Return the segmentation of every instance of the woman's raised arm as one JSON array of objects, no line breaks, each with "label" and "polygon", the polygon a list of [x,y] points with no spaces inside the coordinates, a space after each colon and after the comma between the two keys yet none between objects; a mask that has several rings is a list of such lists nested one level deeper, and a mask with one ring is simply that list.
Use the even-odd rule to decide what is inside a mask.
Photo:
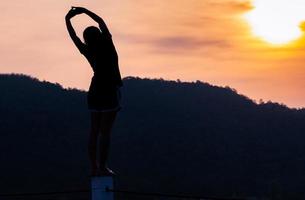
[{"label": "woman's raised arm", "polygon": [[72,8],[67,14],[65,17],[66,24],[68,32],[72,40],[81,53],[85,52],[84,51],[85,46],[83,42],[78,38],[74,29],[71,22],[71,18],[72,18],[76,15],[81,14],[81,13]]}]

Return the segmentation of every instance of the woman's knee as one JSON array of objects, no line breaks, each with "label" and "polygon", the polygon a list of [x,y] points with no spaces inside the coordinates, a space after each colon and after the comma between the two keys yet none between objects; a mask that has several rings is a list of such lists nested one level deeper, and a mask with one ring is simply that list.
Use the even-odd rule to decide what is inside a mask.
[{"label": "woman's knee", "polygon": [[100,113],[96,112],[91,112],[91,124],[90,131],[91,135],[98,135],[98,134],[100,130],[100,123],[101,117]]},{"label": "woman's knee", "polygon": [[117,113],[115,112],[105,112],[107,113],[103,113],[101,117],[100,125],[100,129],[102,134],[110,134],[111,132],[112,127],[114,123],[116,116]]}]

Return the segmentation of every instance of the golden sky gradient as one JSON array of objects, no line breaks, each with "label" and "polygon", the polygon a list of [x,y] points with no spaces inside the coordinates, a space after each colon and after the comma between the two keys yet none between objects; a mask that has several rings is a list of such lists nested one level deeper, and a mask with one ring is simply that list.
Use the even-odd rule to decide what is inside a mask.
[{"label": "golden sky gradient", "polygon": [[[64,16],[71,6],[83,6],[95,12],[104,18],[110,29],[119,55],[121,72],[123,76],[135,76],[190,81],[200,80],[214,85],[227,86],[234,88],[240,93],[256,100],[273,101],[283,103],[291,107],[305,107],[305,95],[303,91],[305,87],[305,41],[303,19],[305,22],[305,4],[300,0],[276,0],[283,3],[282,7],[272,5],[277,5],[274,0],[158,0],[89,0],[85,1],[67,0],[63,1],[53,0],[12,0],[1,2],[0,23],[1,32],[0,43],[0,73],[25,73],[41,79],[59,83],[66,87],[74,87],[87,90],[92,74],[89,64],[74,46],[68,35],[65,25]],[[95,24],[85,16],[80,16],[72,20],[80,37],[83,29],[88,25]],[[263,2],[267,2],[271,12],[259,8]],[[283,31],[299,35],[284,35]],[[273,35],[277,39],[271,42]],[[279,17],[285,15],[294,17]]]}]

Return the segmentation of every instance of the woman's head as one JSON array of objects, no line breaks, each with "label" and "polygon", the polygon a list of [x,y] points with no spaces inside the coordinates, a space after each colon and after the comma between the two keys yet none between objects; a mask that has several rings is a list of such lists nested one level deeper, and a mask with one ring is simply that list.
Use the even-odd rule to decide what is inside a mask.
[{"label": "woman's head", "polygon": [[100,40],[101,42],[102,36],[100,29],[94,26],[89,26],[91,27],[88,27],[84,30],[83,35],[84,40],[87,45],[93,45],[99,43]]}]

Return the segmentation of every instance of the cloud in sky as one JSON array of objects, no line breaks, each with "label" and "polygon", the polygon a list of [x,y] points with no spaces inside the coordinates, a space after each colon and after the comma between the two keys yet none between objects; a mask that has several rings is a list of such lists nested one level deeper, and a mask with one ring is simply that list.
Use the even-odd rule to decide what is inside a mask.
[{"label": "cloud in sky", "polygon": [[227,48],[231,46],[225,41],[212,39],[210,40],[206,39],[195,39],[191,37],[188,37],[178,36],[176,37],[170,37],[160,38],[152,41],[152,45],[161,52],[169,52],[173,53],[180,52],[187,52],[189,53],[196,50],[203,48]]},{"label": "cloud in sky", "polygon": [[197,51],[203,48],[230,48],[231,45],[225,40],[216,40],[212,38],[211,39],[205,38],[195,38],[188,36],[167,36],[161,37],[163,36],[155,37],[151,36],[147,37],[139,36],[129,36],[127,40],[132,41],[133,44],[144,44],[149,45],[154,53],[165,53],[176,54],[183,53],[183,54],[192,52]]}]

